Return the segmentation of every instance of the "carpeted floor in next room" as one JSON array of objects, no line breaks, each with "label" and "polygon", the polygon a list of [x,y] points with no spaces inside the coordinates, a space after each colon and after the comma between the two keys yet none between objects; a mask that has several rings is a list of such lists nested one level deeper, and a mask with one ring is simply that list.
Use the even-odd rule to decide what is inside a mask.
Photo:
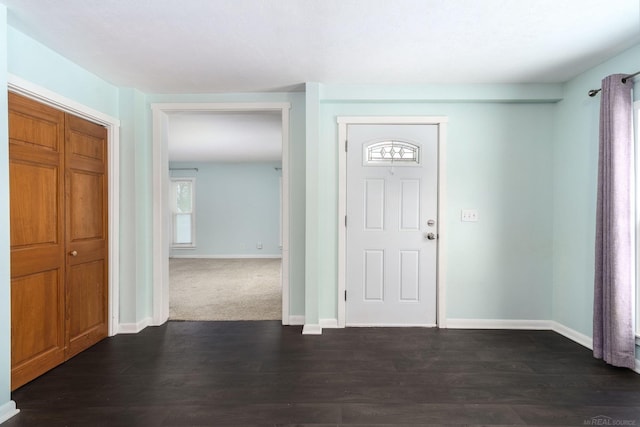
[{"label": "carpeted floor in next room", "polygon": [[281,259],[209,259],[171,258],[169,264],[170,286],[170,320],[280,320],[282,311],[280,275],[281,271]]}]

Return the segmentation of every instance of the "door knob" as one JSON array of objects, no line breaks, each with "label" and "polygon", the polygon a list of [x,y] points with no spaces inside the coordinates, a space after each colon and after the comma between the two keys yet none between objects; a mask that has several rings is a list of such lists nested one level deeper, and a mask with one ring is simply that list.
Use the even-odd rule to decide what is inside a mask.
[{"label": "door knob", "polygon": [[77,257],[78,253],[76,250],[74,250],[69,253],[70,255],[75,257],[76,255]]},{"label": "door knob", "polygon": [[426,233],[425,237],[429,240],[434,240],[436,239],[436,235],[433,233]]}]

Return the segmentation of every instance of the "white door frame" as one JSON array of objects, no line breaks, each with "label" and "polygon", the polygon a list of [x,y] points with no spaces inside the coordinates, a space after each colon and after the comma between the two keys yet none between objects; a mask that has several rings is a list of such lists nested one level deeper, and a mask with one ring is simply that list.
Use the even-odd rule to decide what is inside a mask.
[{"label": "white door frame", "polygon": [[120,182],[119,171],[120,160],[119,151],[119,140],[120,120],[60,95],[50,90],[34,84],[15,75],[9,74],[8,79],[8,90],[53,107],[59,110],[72,114],[103,126],[107,129],[108,141],[108,235],[108,267],[109,271],[108,278],[108,336],[117,335],[119,328],[119,194]]},{"label": "white door frame", "polygon": [[433,124],[438,125],[438,215],[438,232],[436,285],[437,301],[436,311],[437,315],[437,324],[439,328],[446,328],[445,284],[446,278],[446,252],[445,203],[446,175],[445,171],[446,159],[445,153],[448,117],[438,116],[398,117],[386,116],[375,116],[371,117],[337,117],[338,129],[339,166],[338,209],[339,226],[338,239],[338,299],[337,303],[338,311],[338,327],[345,327],[346,302],[344,297],[346,289],[346,230],[343,219],[346,215],[347,162],[346,147],[348,124],[387,124],[391,125],[408,124]]},{"label": "white door frame", "polygon": [[170,223],[168,204],[169,174],[167,126],[169,114],[175,112],[195,111],[202,112],[256,112],[277,111],[281,112],[282,128],[282,231],[282,261],[281,276],[282,298],[282,325],[289,325],[289,205],[289,121],[290,103],[155,103],[151,104],[153,115],[153,235],[153,325],[160,325],[166,322],[169,316],[169,275]]}]

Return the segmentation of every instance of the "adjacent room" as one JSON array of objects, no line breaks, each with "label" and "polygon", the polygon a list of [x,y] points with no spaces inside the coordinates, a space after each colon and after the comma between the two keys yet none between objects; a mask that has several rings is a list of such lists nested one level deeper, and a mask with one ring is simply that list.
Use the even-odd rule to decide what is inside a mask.
[{"label": "adjacent room", "polygon": [[281,231],[282,187],[282,122],[279,112],[210,112],[186,112],[170,114],[167,132],[171,197],[172,238],[169,265],[170,309],[169,320],[282,320],[281,265],[282,236]]}]

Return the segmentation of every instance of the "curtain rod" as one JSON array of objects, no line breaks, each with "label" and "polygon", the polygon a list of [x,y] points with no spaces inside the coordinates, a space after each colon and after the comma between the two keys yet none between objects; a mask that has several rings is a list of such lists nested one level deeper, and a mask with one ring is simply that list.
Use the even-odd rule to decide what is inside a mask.
[{"label": "curtain rod", "polygon": [[[623,84],[626,83],[627,80],[634,77],[639,74],[640,74],[640,71],[639,71],[632,74],[630,74],[622,78],[622,82]],[[588,96],[593,97],[594,97],[602,90],[600,87],[599,89],[595,89],[589,90],[588,95]]]},{"label": "curtain rod", "polygon": [[182,171],[189,170],[193,170],[197,172],[198,172],[198,168],[169,168],[170,171],[177,170],[184,170]]}]

